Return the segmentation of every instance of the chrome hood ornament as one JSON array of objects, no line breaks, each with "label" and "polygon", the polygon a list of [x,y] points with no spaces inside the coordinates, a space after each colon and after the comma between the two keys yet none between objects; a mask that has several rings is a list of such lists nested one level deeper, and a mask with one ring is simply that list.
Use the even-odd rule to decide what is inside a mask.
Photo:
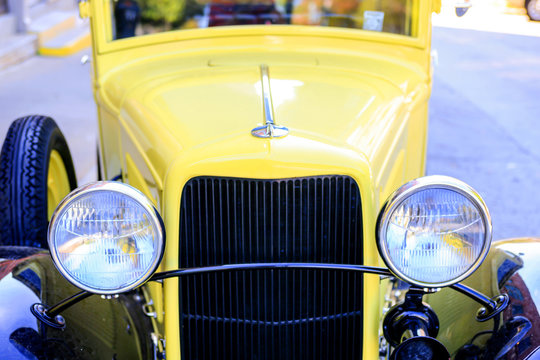
[{"label": "chrome hood ornament", "polygon": [[260,65],[261,77],[262,93],[265,121],[265,125],[259,126],[251,130],[253,136],[261,138],[278,138],[286,136],[289,132],[288,128],[281,126],[275,124],[273,118],[273,107],[270,89],[268,66],[266,65]]}]

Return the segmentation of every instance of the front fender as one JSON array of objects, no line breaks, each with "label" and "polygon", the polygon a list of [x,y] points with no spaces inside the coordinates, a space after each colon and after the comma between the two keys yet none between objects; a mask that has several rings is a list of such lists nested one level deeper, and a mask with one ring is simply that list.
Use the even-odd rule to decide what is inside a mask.
[{"label": "front fender", "polygon": [[491,297],[504,293],[509,295],[510,303],[506,310],[495,319],[481,323],[475,320],[476,313],[481,306],[477,303],[464,295],[448,288],[443,289],[437,293],[426,296],[426,300],[436,312],[440,321],[440,330],[438,338],[447,348],[454,356],[458,349],[472,340],[476,336],[473,343],[481,347],[485,346],[491,335],[490,333],[479,334],[483,331],[490,331],[499,324],[503,324],[514,316],[524,316],[534,325],[519,343],[511,349],[507,356],[508,359],[522,360],[540,346],[540,318],[539,314],[540,298],[540,238],[520,238],[494,242],[487,257],[481,266],[468,278],[463,283]]},{"label": "front fender", "polygon": [[30,307],[35,303],[41,303],[49,307],[80,291],[64,279],[56,269],[48,252],[32,248],[0,246],[0,349],[2,349],[2,358],[15,359],[148,359],[151,355],[150,334],[152,330],[150,321],[142,312],[142,296],[137,292],[131,292],[111,300],[105,300],[98,296],[92,296],[65,310],[62,314],[66,321],[65,330],[54,329],[43,324],[30,312]]}]

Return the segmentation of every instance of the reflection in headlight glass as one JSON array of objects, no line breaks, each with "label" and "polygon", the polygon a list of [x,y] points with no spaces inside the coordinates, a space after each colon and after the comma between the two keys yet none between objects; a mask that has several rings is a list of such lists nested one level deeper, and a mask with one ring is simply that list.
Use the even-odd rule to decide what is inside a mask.
[{"label": "reflection in headlight glass", "polygon": [[111,290],[121,288],[137,281],[146,273],[160,252],[159,243],[156,239],[157,235],[146,209],[129,197],[118,192],[98,191],[84,196],[70,204],[60,216],[57,221],[54,238],[58,259],[68,273],[79,282],[92,288]]},{"label": "reflection in headlight glass", "polygon": [[435,188],[424,190],[412,195],[401,203],[391,215],[387,229],[386,237],[389,257],[394,266],[410,278],[427,283],[440,283],[457,278],[467,271],[479,257],[484,246],[485,226],[480,212],[468,198],[461,194],[452,190]]}]

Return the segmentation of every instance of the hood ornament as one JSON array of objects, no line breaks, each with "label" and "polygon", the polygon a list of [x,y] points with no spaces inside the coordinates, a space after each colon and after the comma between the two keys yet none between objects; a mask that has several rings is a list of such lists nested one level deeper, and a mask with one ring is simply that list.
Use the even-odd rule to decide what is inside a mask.
[{"label": "hood ornament", "polygon": [[261,138],[278,138],[286,136],[289,131],[287,127],[276,125],[273,119],[273,106],[271,96],[269,78],[268,65],[261,65],[260,68],[261,76],[262,94],[264,111],[265,121],[265,125],[259,126],[251,130],[253,136]]}]

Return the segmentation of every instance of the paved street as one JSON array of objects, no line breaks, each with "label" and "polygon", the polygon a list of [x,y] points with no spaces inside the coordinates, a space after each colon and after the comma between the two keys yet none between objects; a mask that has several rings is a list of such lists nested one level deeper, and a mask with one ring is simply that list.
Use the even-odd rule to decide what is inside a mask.
[{"label": "paved street", "polygon": [[90,82],[90,65],[81,66],[80,61],[82,54],[91,54],[87,49],[79,54],[64,58],[42,57],[34,57],[20,64],[0,73],[0,138],[3,140],[12,121],[19,117],[32,114],[37,114],[50,116],[56,120],[68,142],[74,161],[75,169],[80,184],[97,179],[95,166],[97,125],[96,110],[93,100]]},{"label": "paved street", "polygon": [[520,1],[512,1],[518,6],[506,9],[506,0],[475,0],[470,11],[463,18],[457,18],[453,12],[452,2],[443,2],[442,14],[434,15],[433,46],[437,54],[439,64],[435,69],[431,104],[427,170],[428,174],[446,174],[462,179],[475,188],[484,198],[491,212],[495,239],[522,236],[540,236],[540,129],[538,122],[540,111],[540,22],[529,22]]},{"label": "paved street", "polygon": [[[433,93],[430,110],[430,124],[427,173],[432,174],[445,174],[462,179],[477,189],[484,197],[492,212],[495,239],[508,237],[532,235],[540,236],[540,143],[540,127],[537,122],[540,111],[540,23],[528,23],[522,14],[510,18],[523,24],[519,36],[496,32],[505,28],[500,26],[488,28],[489,32],[438,27],[434,28],[433,47],[437,51],[439,64],[435,69]],[[80,184],[95,179],[96,113],[90,87],[89,66],[80,66],[79,59],[84,52],[67,58],[51,58],[35,57],[0,74],[0,135],[3,139],[11,120],[26,114],[46,114],[55,118],[66,136],[74,157]],[[442,25],[456,24],[442,14],[436,21]]]},{"label": "paved street", "polygon": [[439,65],[435,70],[433,92],[431,101],[427,172],[431,174],[446,174],[462,179],[482,194],[492,213],[495,239],[508,237],[532,235],[540,236],[540,188],[540,128],[537,123],[540,112],[540,37],[508,35],[496,33],[442,28],[434,28],[433,47],[438,51]]}]

